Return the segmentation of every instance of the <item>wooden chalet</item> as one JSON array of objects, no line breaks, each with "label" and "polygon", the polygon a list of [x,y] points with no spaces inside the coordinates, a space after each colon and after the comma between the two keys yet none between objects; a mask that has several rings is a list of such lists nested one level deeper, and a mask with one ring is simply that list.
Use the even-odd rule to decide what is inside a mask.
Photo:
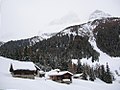
[{"label": "wooden chalet", "polygon": [[67,71],[59,71],[61,72],[56,72],[49,74],[50,79],[53,79],[51,80],[56,81],[61,83],[65,83],[69,84],[72,83],[72,78],[73,74],[71,72]]},{"label": "wooden chalet", "polygon": [[34,79],[37,74],[37,71],[34,65],[34,63],[30,62],[16,62],[18,63],[11,64],[10,69],[10,71],[13,77],[25,78]]},{"label": "wooden chalet", "polygon": [[35,77],[35,71],[33,70],[27,70],[17,69],[19,70],[15,70],[12,72],[12,76],[15,77],[25,78],[34,79]]}]

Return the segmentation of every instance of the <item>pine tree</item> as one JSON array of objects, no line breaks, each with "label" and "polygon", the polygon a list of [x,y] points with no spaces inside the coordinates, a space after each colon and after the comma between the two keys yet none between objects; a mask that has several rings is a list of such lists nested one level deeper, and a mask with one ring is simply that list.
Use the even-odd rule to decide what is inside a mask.
[{"label": "pine tree", "polygon": [[90,68],[90,71],[89,80],[94,81],[95,80],[95,76],[93,68]]},{"label": "pine tree", "polygon": [[82,74],[83,72],[82,77],[83,80],[88,80],[87,77],[87,68],[86,70],[87,66],[88,65],[83,64],[83,70]]},{"label": "pine tree", "polygon": [[83,70],[81,69],[83,69],[79,58],[78,60],[77,71],[77,73],[82,73]]},{"label": "pine tree", "polygon": [[12,64],[11,63],[9,71],[12,72],[14,71]]},{"label": "pine tree", "polygon": [[88,80],[87,77],[87,72],[86,74],[85,70],[83,70],[82,79],[84,80]]},{"label": "pine tree", "polygon": [[96,64],[94,72],[95,73],[95,77],[100,78],[100,65],[98,64]]},{"label": "pine tree", "polygon": [[110,69],[108,63],[106,63],[106,71],[105,82],[108,83],[112,83],[112,76],[110,72]]},{"label": "pine tree", "polygon": [[100,74],[99,76],[101,80],[105,81],[105,70],[104,65],[101,65]]},{"label": "pine tree", "polygon": [[69,60],[68,65],[68,71],[72,72],[73,74],[72,69],[72,62],[73,61]]}]

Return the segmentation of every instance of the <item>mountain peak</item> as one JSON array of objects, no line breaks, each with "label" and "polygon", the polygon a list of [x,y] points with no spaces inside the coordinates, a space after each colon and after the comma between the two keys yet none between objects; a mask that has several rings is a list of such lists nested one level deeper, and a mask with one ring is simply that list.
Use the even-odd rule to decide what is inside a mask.
[{"label": "mountain peak", "polygon": [[104,18],[111,17],[111,15],[100,10],[96,10],[89,16],[89,20],[101,19]]}]

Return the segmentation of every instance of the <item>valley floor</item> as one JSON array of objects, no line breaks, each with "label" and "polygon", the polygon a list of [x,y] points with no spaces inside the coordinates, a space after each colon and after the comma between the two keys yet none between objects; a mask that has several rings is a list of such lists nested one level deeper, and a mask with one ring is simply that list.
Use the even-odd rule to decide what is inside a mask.
[{"label": "valley floor", "polygon": [[25,79],[18,78],[14,78],[9,75],[5,74],[7,75],[1,75],[0,73],[0,89],[7,90],[81,90],[79,89],[84,90],[120,90],[120,85],[119,83],[107,84],[98,79],[94,82],[81,80],[75,79],[74,78],[72,84],[66,85],[68,84],[63,84],[55,82],[50,80],[46,80],[45,78],[36,78],[35,80]]},{"label": "valley floor", "polygon": [[7,58],[0,57],[0,90],[120,90],[120,83],[117,81],[116,81],[112,84],[107,84],[98,79],[96,79],[93,83],[92,81],[88,81],[77,79],[73,79],[73,82],[70,84],[65,84],[59,83],[43,78],[27,79],[17,78],[13,78],[10,73],[9,70],[10,65],[11,61],[13,63],[18,61],[14,61],[10,59],[5,59]]}]

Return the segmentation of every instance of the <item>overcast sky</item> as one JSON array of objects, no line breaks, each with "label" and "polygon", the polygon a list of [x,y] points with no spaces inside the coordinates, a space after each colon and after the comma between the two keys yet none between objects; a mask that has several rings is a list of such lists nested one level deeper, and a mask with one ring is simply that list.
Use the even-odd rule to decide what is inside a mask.
[{"label": "overcast sky", "polygon": [[[97,9],[97,10],[101,10],[114,16],[120,16],[120,0],[0,0],[0,41],[5,41],[14,40],[31,37],[37,35],[39,34],[37,33],[48,32],[46,31],[51,32],[52,30],[46,27],[56,27],[61,25],[65,26],[66,25],[84,22],[88,20],[90,14]],[[57,27],[56,29],[58,29]]]}]

